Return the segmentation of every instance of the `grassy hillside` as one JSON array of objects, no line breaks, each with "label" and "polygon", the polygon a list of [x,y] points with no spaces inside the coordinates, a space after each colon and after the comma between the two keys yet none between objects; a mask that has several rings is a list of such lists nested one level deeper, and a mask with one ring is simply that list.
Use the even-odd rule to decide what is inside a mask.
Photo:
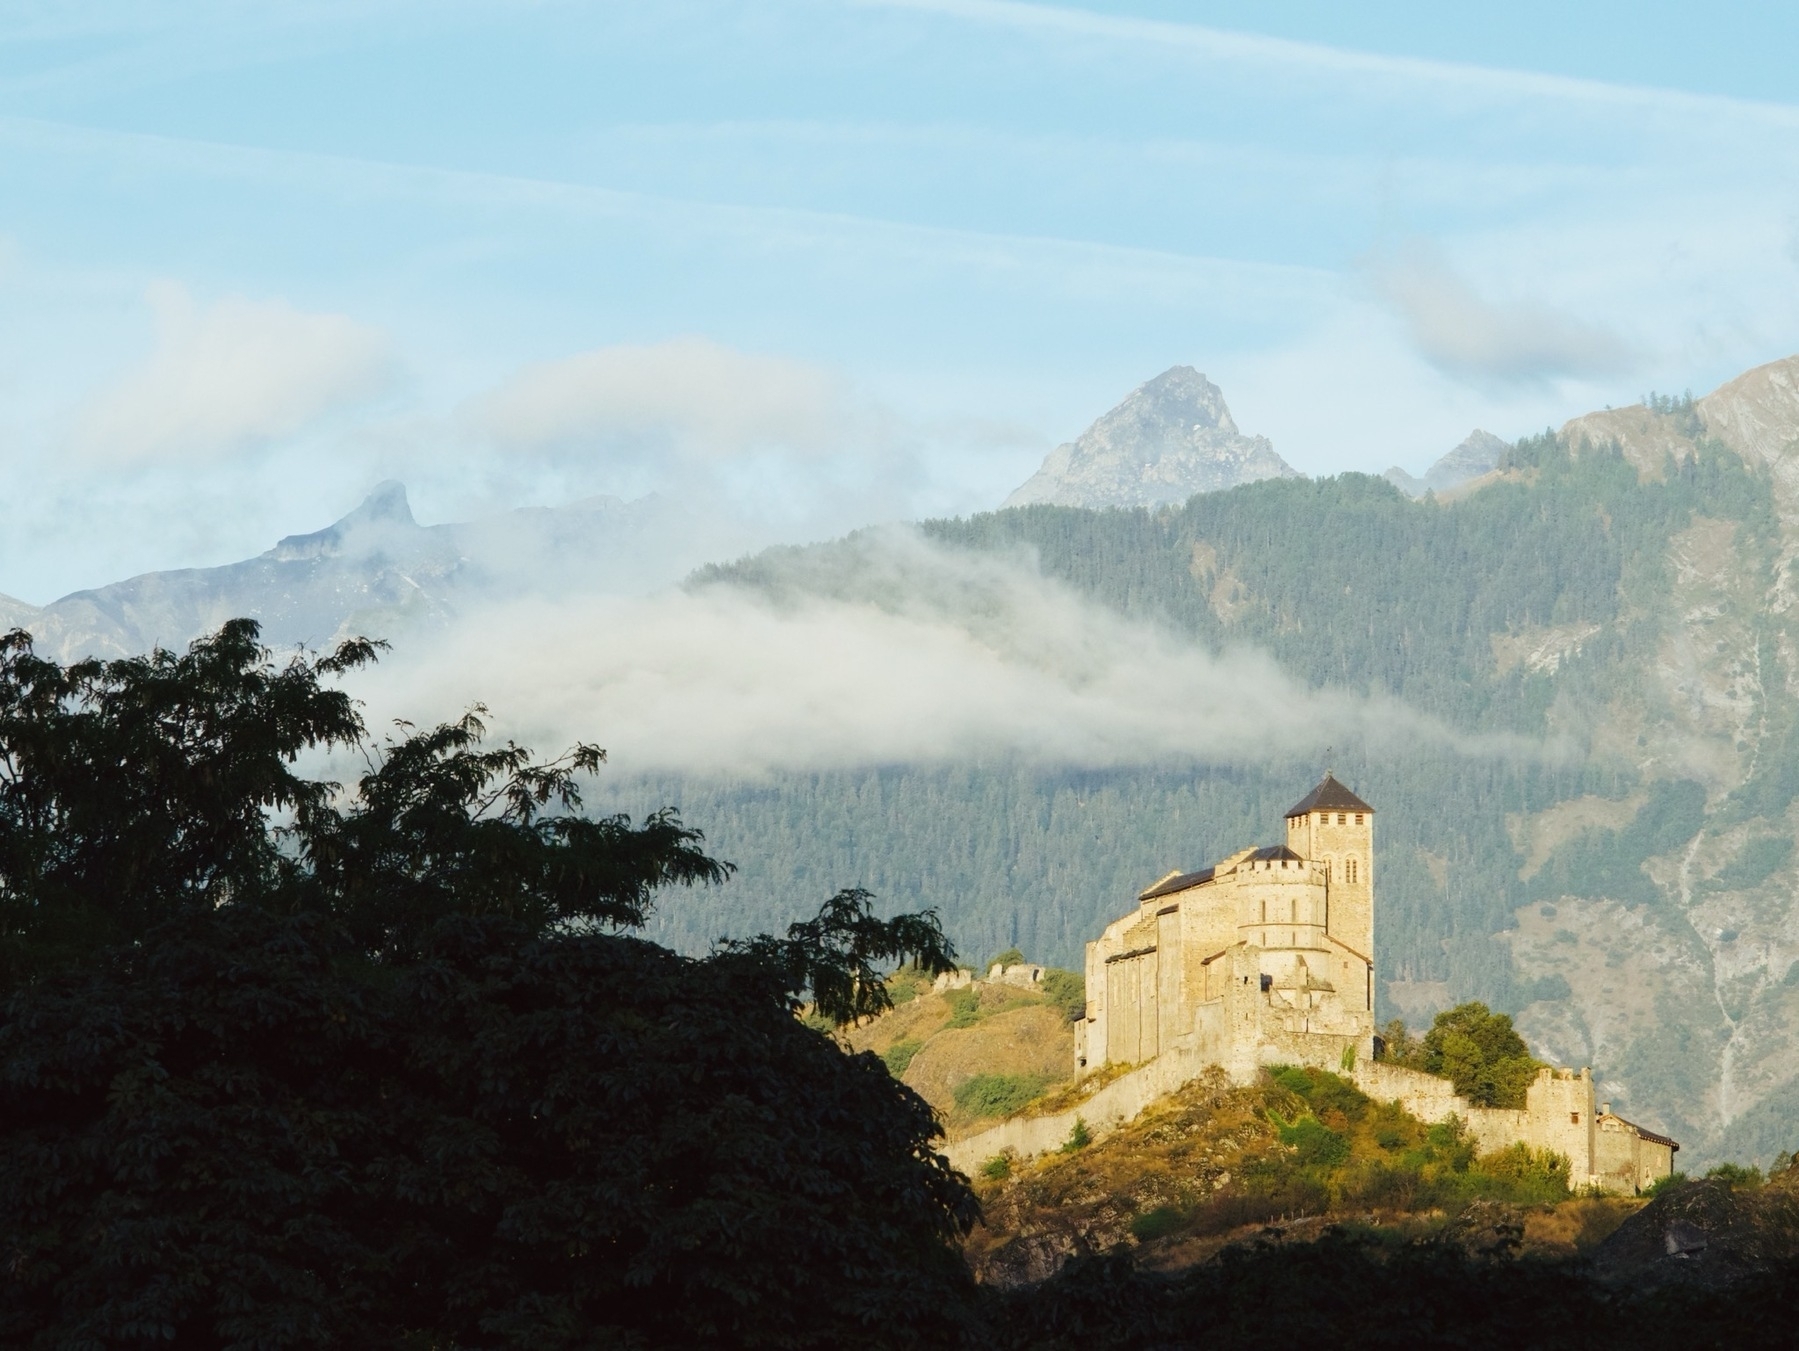
[{"label": "grassy hillside", "polygon": [[[924,525],[925,536],[949,551],[1018,558],[1109,610],[1152,621],[1212,650],[1252,643],[1310,687],[1389,696],[1468,735],[1515,734],[1556,753],[1508,755],[1336,738],[1335,769],[1377,808],[1379,1014],[1413,1017],[1474,997],[1511,1012],[1544,1058],[1595,1067],[1607,1094],[1635,1119],[1677,1136],[1697,1156],[1771,1157],[1799,1106],[1799,875],[1792,842],[1799,833],[1799,637],[1787,599],[1798,528],[1782,520],[1770,476],[1711,441],[1644,469],[1609,447],[1574,453],[1547,435],[1518,444],[1495,481],[1454,501],[1414,500],[1367,476],[1264,482],[1154,512],[1034,507]],[[965,952],[1019,945],[1061,965],[1078,964],[1081,945],[1155,877],[1279,835],[1281,812],[1317,778],[1323,746],[1235,766],[1196,763],[1095,771],[1001,762],[771,775],[752,782],[666,778],[617,786],[613,803],[633,811],[671,801],[743,870],[725,892],[671,903],[658,936],[690,946],[781,921],[806,897],[864,884],[894,907],[936,906]],[[822,596],[891,609],[907,602],[864,538],[771,553],[700,575],[693,585],[750,587],[772,598]],[[972,634],[992,622],[972,597],[964,619]],[[931,601],[954,620],[956,599]]]},{"label": "grassy hillside", "polygon": [[1070,1257],[1129,1251],[1140,1266],[1166,1270],[1194,1265],[1257,1227],[1278,1221],[1293,1235],[1316,1237],[1320,1222],[1353,1220],[1358,1226],[1408,1240],[1459,1224],[1473,1242],[1495,1214],[1469,1203],[1498,1202],[1522,1208],[1507,1215],[1534,1250],[1548,1252],[1585,1250],[1603,1238],[1641,1203],[1620,1198],[1578,1200],[1570,1195],[1565,1160],[1519,1147],[1482,1158],[1454,1124],[1426,1125],[1392,1105],[1373,1103],[1346,1080],[1325,1072],[1279,1067],[1254,1086],[1232,1089],[1221,1076],[1191,1085],[1106,1140],[1008,1170],[1004,1159],[990,1163],[980,1184],[985,1220],[969,1240],[970,1259],[984,1280],[1006,1284],[1042,1280]]},{"label": "grassy hillside", "polygon": [[1075,1062],[1072,1018],[1083,1000],[1079,978],[1065,971],[1044,990],[1026,990],[988,981],[938,994],[905,971],[892,987],[897,1007],[877,1020],[844,1034],[851,1049],[881,1054],[890,1071],[936,1107],[950,1139],[977,1132],[1067,1086],[1072,1080]]}]

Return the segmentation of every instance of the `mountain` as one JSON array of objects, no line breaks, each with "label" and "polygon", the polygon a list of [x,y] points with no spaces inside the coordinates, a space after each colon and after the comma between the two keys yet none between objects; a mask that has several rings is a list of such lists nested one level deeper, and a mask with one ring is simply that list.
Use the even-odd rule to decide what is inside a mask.
[{"label": "mountain", "polygon": [[[1682,1167],[1790,1150],[1799,1088],[1799,613],[1790,603],[1791,560],[1799,555],[1799,356],[1751,371],[1708,396],[1590,414],[1508,448],[1495,472],[1444,498],[1413,500],[1371,476],[1261,481],[1151,512],[1037,507],[923,525],[922,537],[955,558],[1025,560],[1049,583],[1217,653],[1259,648],[1311,692],[1364,691],[1437,721],[1450,741],[1347,731],[1332,734],[1337,767],[1379,811],[1378,1012],[1417,1020],[1471,997],[1508,1011],[1545,1060],[1592,1067],[1618,1109],[1683,1142]],[[1278,840],[1281,812],[1316,774],[1322,753],[1260,708],[1268,736],[1261,756],[1066,770],[992,756],[963,765],[889,765],[737,780],[670,776],[613,792],[634,810],[671,800],[739,867],[732,923],[773,922],[808,886],[866,884],[894,906],[938,905],[958,942],[977,952],[1015,945],[1046,962],[1074,966],[1082,943],[1166,870],[1200,868],[1246,840]],[[916,613],[921,605],[988,646],[1030,627],[1031,611],[996,621],[993,595],[913,596],[854,539],[711,570],[693,584]],[[707,916],[669,912],[662,933],[687,944],[705,941]],[[1151,710],[1177,726],[1182,708]]]},{"label": "mountain", "polygon": [[1481,429],[1475,429],[1464,441],[1433,464],[1421,480],[1396,466],[1386,471],[1383,477],[1412,497],[1421,497],[1426,491],[1445,492],[1481,477],[1495,469],[1510,446],[1498,437]]},{"label": "mountain", "polygon": [[403,485],[388,481],[339,521],[317,532],[286,537],[258,557],[217,567],[152,572],[99,588],[72,593],[40,609],[0,596],[0,626],[29,628],[40,651],[65,660],[88,655],[115,657],[143,652],[158,644],[177,648],[232,617],[249,616],[262,622],[264,640],[275,647],[324,646],[352,633],[391,637],[419,625],[445,625],[470,604],[552,590],[621,588],[669,581],[702,560],[697,553],[666,549],[668,505],[651,498],[632,503],[601,496],[554,509],[528,508],[473,522],[421,526],[414,520]]},{"label": "mountain", "polygon": [[[1078,967],[1083,943],[1169,868],[1201,868],[1241,843],[1278,841],[1282,812],[1315,778],[1330,744],[1338,774],[1378,808],[1377,1012],[1416,1021],[1472,997],[1509,1012],[1543,1059],[1592,1067],[1621,1113],[1682,1141],[1681,1167],[1790,1150],[1799,1109],[1799,609],[1791,605],[1792,561],[1799,556],[1799,356],[1752,370],[1709,394],[1592,413],[1507,448],[1494,472],[1422,501],[1366,474],[1316,480],[1280,475],[1149,511],[1044,505],[922,524],[909,538],[947,564],[933,572],[893,565],[871,535],[764,553],[692,578],[692,596],[830,602],[817,613],[898,615],[929,651],[976,651],[988,665],[1022,668],[1071,707],[1122,670],[1175,672],[1143,699],[1106,714],[1178,730],[1214,692],[1181,685],[1184,653],[1267,654],[1252,676],[1294,704],[1366,701],[1377,717],[1336,727],[1250,689],[1224,711],[1248,751],[1209,758],[1168,745],[1131,759],[1033,757],[979,747],[954,760],[836,759],[803,770],[607,775],[588,799],[597,811],[677,807],[740,872],[718,893],[670,898],[654,922],[654,937],[700,951],[721,934],[776,930],[836,888],[863,884],[895,910],[934,906],[969,956],[1016,947],[1049,964]],[[225,568],[160,573],[68,598],[25,616],[55,651],[131,651],[192,636],[233,613],[262,616],[278,643],[451,620],[468,605],[555,585],[599,586],[634,566],[683,508],[602,501],[454,526],[420,527],[391,486],[334,526]],[[1192,371],[1160,378],[1211,400],[1212,431],[1237,437],[1217,390]],[[751,685],[755,666],[726,636],[725,656]],[[821,665],[857,655],[825,646]]]},{"label": "mountain", "polygon": [[1142,385],[1070,443],[1056,447],[1037,472],[1006,499],[1005,507],[1041,504],[1088,507],[1137,507],[1183,502],[1196,493],[1211,492],[1269,478],[1298,476],[1263,437],[1241,435],[1217,386],[1191,367],[1176,366]]}]

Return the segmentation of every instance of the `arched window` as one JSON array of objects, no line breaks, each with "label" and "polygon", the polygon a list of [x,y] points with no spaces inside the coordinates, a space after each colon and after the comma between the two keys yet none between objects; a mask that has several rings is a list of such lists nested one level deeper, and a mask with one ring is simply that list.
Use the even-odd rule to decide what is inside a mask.
[{"label": "arched window", "polygon": [[1358,883],[1358,860],[1352,857],[1346,860],[1344,866],[1346,882],[1352,885]]}]

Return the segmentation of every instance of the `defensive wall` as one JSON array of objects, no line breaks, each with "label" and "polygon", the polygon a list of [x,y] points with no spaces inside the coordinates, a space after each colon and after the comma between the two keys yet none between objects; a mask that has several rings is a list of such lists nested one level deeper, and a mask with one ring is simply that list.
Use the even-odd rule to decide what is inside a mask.
[{"label": "defensive wall", "polygon": [[[1632,1194],[1671,1172],[1677,1144],[1611,1113],[1609,1104],[1595,1104],[1591,1071],[1542,1068],[1528,1089],[1525,1109],[1473,1107],[1446,1078],[1386,1063],[1360,1060],[1348,1077],[1373,1100],[1396,1103],[1415,1117],[1432,1124],[1454,1115],[1464,1122],[1480,1153],[1493,1153],[1518,1143],[1557,1154],[1569,1160],[1571,1185]],[[1089,1098],[1058,1112],[1012,1118],[982,1132],[945,1145],[943,1152],[955,1168],[971,1174],[984,1161],[1007,1152],[1024,1159],[1058,1151],[1069,1139],[1079,1119],[1095,1141],[1114,1132],[1160,1100],[1218,1068],[1235,1084],[1252,1083],[1260,1066],[1221,1066],[1211,1046],[1176,1046],[1096,1090]],[[1336,1069],[1302,1054],[1287,1063],[1311,1063],[1315,1068]]]}]

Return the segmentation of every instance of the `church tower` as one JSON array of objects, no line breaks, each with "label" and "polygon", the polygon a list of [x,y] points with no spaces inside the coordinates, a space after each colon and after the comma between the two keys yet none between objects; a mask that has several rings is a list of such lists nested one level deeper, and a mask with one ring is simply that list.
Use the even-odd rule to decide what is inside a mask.
[{"label": "church tower", "polygon": [[1318,785],[1286,814],[1287,846],[1302,857],[1327,866],[1327,934],[1340,945],[1372,967],[1374,955],[1373,894],[1373,808],[1327,772]]}]

